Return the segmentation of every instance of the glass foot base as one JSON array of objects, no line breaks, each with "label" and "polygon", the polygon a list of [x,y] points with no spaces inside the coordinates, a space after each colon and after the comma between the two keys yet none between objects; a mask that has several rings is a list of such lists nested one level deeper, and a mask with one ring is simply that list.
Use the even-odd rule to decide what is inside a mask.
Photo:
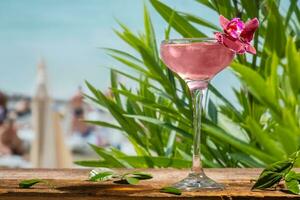
[{"label": "glass foot base", "polygon": [[224,189],[224,185],[221,184],[216,182],[208,177],[203,173],[190,173],[187,177],[171,186],[179,189],[183,191],[196,191],[208,189],[216,190],[220,190]]}]

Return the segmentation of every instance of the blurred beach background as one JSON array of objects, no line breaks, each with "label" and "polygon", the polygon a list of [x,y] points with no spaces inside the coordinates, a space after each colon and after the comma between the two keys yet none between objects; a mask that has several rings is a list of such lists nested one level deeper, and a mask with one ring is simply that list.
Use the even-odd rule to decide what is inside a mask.
[{"label": "blurred beach background", "polygon": [[[119,29],[117,21],[124,23],[133,30],[138,31],[143,29],[143,8],[144,4],[149,8],[155,28],[158,42],[164,39],[164,31],[167,25],[146,1],[138,0],[113,0],[109,1],[101,0],[1,0],[0,6],[0,89],[2,96],[6,101],[0,110],[0,132],[3,143],[0,147],[0,166],[7,167],[52,167],[51,163],[33,162],[37,158],[41,160],[48,155],[54,159],[60,155],[49,155],[56,149],[65,148],[61,151],[71,152],[71,161],[96,157],[87,144],[91,143],[103,146],[114,146],[127,153],[133,152],[131,145],[120,133],[112,130],[83,124],[79,119],[95,120],[99,119],[110,121],[114,119],[105,112],[97,109],[83,99],[83,94],[88,92],[83,81],[87,80],[110,96],[109,88],[110,82],[109,68],[113,66],[122,69],[122,65],[118,63],[105,54],[101,47],[111,47],[129,51],[129,47],[124,44],[114,33],[113,29]],[[164,2],[178,10],[187,11],[210,18],[213,23],[218,24],[218,16],[207,9],[201,7],[192,0],[164,0]],[[231,87],[237,87],[237,81],[228,68],[221,73],[213,80],[213,84],[228,98],[233,99]],[[37,135],[46,134],[59,130],[62,144],[48,138],[41,138],[37,139]],[[50,120],[44,120],[36,115],[42,113],[52,116]],[[36,156],[32,152],[32,147],[35,142],[40,149],[36,149]],[[47,95],[40,99],[38,95],[47,88]],[[118,81],[128,85],[132,84],[122,79]],[[53,165],[53,167],[65,167],[70,165]],[[37,123],[42,124],[43,129],[36,127]],[[171,32],[172,37],[178,37],[177,33]],[[1,124],[1,112],[5,118]],[[0,96],[0,109],[1,107],[1,94]]]}]

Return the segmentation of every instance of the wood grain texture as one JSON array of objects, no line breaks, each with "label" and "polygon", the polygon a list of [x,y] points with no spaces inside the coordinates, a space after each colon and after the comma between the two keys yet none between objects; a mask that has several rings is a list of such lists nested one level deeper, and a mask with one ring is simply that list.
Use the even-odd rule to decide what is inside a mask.
[{"label": "wood grain texture", "polygon": [[[34,200],[39,199],[86,200],[93,200],[108,199],[112,200],[143,199],[193,199],[212,200],[216,199],[223,200],[227,200],[265,199],[270,200],[281,199],[300,199],[300,196],[285,193],[279,190],[283,188],[281,184],[277,191],[258,191],[252,192],[250,189],[252,184],[251,180],[257,178],[262,169],[225,169],[205,169],[208,176],[226,185],[226,189],[219,191],[211,191],[207,190],[196,192],[185,192],[179,196],[159,192],[160,188],[171,184],[187,176],[188,170],[166,169],[144,169],[138,171],[148,172],[154,175],[154,179],[142,181],[136,186],[116,184],[109,181],[96,183],[87,181],[89,169],[0,169],[0,200],[8,199],[9,200]],[[18,186],[19,181],[23,179],[31,179],[36,178],[46,179],[53,184],[55,188],[51,189],[41,183],[30,189],[20,189]],[[115,170],[121,172],[125,172],[129,170]]]}]

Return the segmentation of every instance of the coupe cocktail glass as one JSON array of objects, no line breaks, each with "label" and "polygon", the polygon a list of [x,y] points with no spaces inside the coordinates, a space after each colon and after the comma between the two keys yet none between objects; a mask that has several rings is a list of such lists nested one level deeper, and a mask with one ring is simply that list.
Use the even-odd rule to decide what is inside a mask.
[{"label": "coupe cocktail glass", "polygon": [[218,42],[214,39],[206,38],[185,38],[181,39],[172,39],[163,41],[161,45],[161,55],[162,59],[169,69],[176,73],[185,80],[193,96],[193,125],[194,131],[193,154],[192,170],[187,177],[179,182],[174,184],[173,186],[182,190],[193,191],[203,189],[222,189],[223,185],[216,182],[206,176],[202,168],[200,153],[201,133],[201,116],[203,91],[206,89],[209,82],[215,75],[230,64],[236,54],[233,51]]}]

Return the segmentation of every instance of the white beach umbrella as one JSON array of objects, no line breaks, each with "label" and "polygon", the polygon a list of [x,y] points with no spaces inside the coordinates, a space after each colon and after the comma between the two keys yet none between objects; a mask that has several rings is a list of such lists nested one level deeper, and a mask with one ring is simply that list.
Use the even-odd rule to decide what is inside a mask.
[{"label": "white beach umbrella", "polygon": [[70,151],[67,147],[64,142],[64,136],[63,136],[58,115],[53,112],[52,107],[52,101],[48,93],[47,80],[46,68],[44,60],[40,60],[42,61],[38,64],[37,73],[37,78],[36,89],[34,97],[32,102],[33,124],[35,135],[31,150],[31,161],[33,167],[46,168],[56,168],[71,167],[72,164],[71,159],[71,155]]}]

